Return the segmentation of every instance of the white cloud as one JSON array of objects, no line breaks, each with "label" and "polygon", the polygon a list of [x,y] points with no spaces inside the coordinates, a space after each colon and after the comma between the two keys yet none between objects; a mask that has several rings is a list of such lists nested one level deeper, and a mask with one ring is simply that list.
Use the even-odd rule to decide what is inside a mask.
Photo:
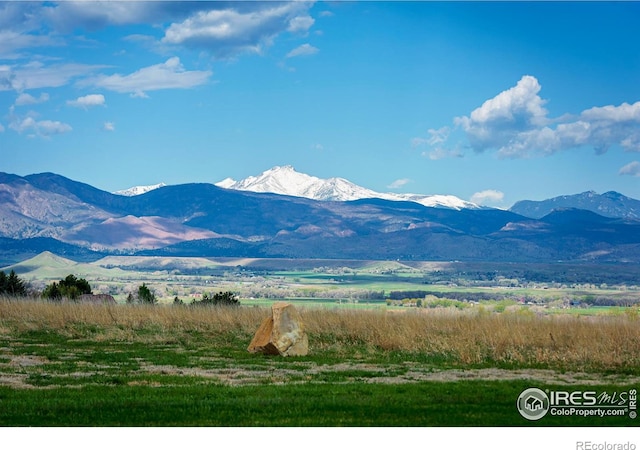
[{"label": "white cloud", "polygon": [[9,127],[21,134],[26,133],[37,136],[47,138],[53,135],[66,133],[72,131],[72,127],[65,123],[57,121],[46,120],[38,121],[31,116],[28,116],[23,119],[15,119],[14,122],[9,125]]},{"label": "white cloud", "polygon": [[387,185],[387,188],[392,189],[398,189],[402,187],[411,182],[413,181],[407,178],[401,178],[403,179],[398,179]]},{"label": "white cloud", "polygon": [[107,131],[111,132],[115,131],[115,124],[112,122],[105,122],[103,125],[103,131]]},{"label": "white cloud", "polygon": [[471,197],[470,201],[479,205],[490,206],[496,206],[502,204],[504,200],[504,193],[500,191],[490,189],[474,193]]},{"label": "white cloud", "polygon": [[64,45],[64,41],[60,38],[47,35],[40,35],[18,32],[5,29],[0,31],[0,55],[4,58],[14,56],[16,51],[36,47],[47,47],[60,46]]},{"label": "white cloud", "polygon": [[313,19],[308,16],[307,12],[312,4],[299,2],[273,3],[269,2],[261,3],[235,3],[233,8],[199,11],[181,22],[171,24],[166,31],[161,43],[168,44],[181,45],[205,50],[220,58],[229,58],[241,53],[255,53],[260,54],[264,48],[270,45],[276,36],[285,31],[301,31],[309,28],[312,24]]},{"label": "white cloud", "polygon": [[203,5],[198,2],[177,2],[159,1],[155,2],[135,1],[63,1],[40,10],[41,19],[58,31],[65,33],[78,29],[97,30],[110,25],[124,25],[146,23],[159,24],[173,19],[185,17],[195,9],[202,9]]},{"label": "white cloud", "polygon": [[195,87],[206,83],[213,73],[210,71],[187,71],[181,63],[178,57],[172,57],[163,63],[146,67],[128,75],[124,75],[116,74],[108,76],[104,75],[97,77],[87,82],[96,86],[120,93],[129,93],[136,97],[147,97],[145,91],[150,91],[168,89],[185,89]]},{"label": "white cloud", "polygon": [[105,99],[104,95],[100,94],[90,94],[85,96],[79,97],[76,99],[67,101],[66,104],[73,107],[81,108],[86,110],[92,106],[105,106]]},{"label": "white cloud", "polygon": [[632,161],[624,166],[619,170],[619,174],[622,175],[628,175],[638,177],[640,177],[640,162],[638,161]]},{"label": "white cloud", "polygon": [[47,102],[50,98],[48,93],[42,93],[37,99],[31,95],[27,93],[22,93],[18,95],[18,96],[15,102],[16,107],[17,106],[32,105]]},{"label": "white cloud", "polygon": [[[550,155],[563,150],[582,147],[591,147],[598,153],[605,153],[611,146],[618,145],[627,151],[640,152],[640,101],[633,104],[624,103],[618,106],[595,107],[582,111],[577,117],[566,114],[554,119],[548,117],[548,113],[543,104],[547,102],[538,95],[542,87],[534,76],[526,75],[521,78],[515,86],[486,101],[469,115],[455,118],[454,125],[465,132],[470,147],[477,152],[496,150],[498,157],[521,158],[537,154]],[[431,152],[424,152],[432,157],[447,154],[441,150],[449,137],[448,133],[439,133],[447,127],[436,130],[429,130],[431,136],[427,138],[414,138],[414,144],[438,147]]]},{"label": "white cloud", "polygon": [[295,17],[289,21],[289,25],[287,31],[294,33],[306,33],[312,27],[315,22],[313,18],[307,15]]},{"label": "white cloud", "polygon": [[430,129],[427,131],[429,135],[429,138],[420,137],[416,137],[411,140],[412,147],[419,147],[425,145],[435,146],[443,143],[447,140],[450,133],[450,128],[445,126],[439,129]]},{"label": "white cloud", "polygon": [[85,77],[99,70],[108,67],[103,65],[91,65],[71,63],[46,65],[39,61],[33,61],[27,64],[10,66],[8,65],[0,65],[0,91],[5,90],[14,90],[18,92],[34,89],[60,87],[68,84],[75,79]]},{"label": "white cloud", "polygon": [[546,116],[547,112],[543,107],[545,102],[538,94],[541,88],[536,78],[526,75],[513,87],[484,102],[482,106],[476,109],[469,116],[457,117],[453,122],[465,131],[473,149],[477,151],[483,151],[490,148],[502,149],[520,133],[539,128],[547,124]]},{"label": "white cloud", "polygon": [[464,156],[464,155],[460,148],[446,148],[439,146],[429,151],[422,152],[422,157],[427,157],[431,160],[438,160],[448,158],[460,158]]},{"label": "white cloud", "polygon": [[301,56],[307,56],[315,54],[319,51],[319,49],[307,43],[305,43],[287,53],[286,57],[289,58]]}]

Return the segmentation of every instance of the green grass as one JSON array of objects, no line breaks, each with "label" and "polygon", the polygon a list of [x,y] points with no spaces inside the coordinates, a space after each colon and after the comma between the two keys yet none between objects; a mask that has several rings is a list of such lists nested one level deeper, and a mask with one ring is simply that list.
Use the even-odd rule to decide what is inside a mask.
[{"label": "green grass", "polygon": [[[233,387],[210,384],[193,386],[129,386],[107,381],[104,385],[83,387],[79,389],[16,390],[0,387],[0,425],[5,426],[332,426],[590,426],[633,426],[636,422],[626,417],[557,417],[548,415],[535,423],[520,417],[515,405],[518,394],[530,386],[527,382],[475,381],[448,383],[421,383],[397,385],[353,383],[344,384],[332,383]],[[574,386],[576,390],[589,388]]]},{"label": "green grass", "polygon": [[[455,312],[422,314],[375,311],[301,310],[309,335],[310,355],[290,358],[272,357],[247,352],[247,346],[266,312],[261,308],[246,307],[231,309],[117,305],[101,306],[28,302],[0,302],[0,426],[540,426],[627,426],[636,424],[627,417],[546,417],[537,423],[524,420],[516,409],[516,398],[526,387],[617,392],[631,388],[640,376],[636,348],[639,340],[637,319],[624,315],[599,317],[597,321],[558,317],[491,313],[471,315]],[[587,355],[585,342],[603,347]],[[517,371],[526,375],[504,380]]]}]

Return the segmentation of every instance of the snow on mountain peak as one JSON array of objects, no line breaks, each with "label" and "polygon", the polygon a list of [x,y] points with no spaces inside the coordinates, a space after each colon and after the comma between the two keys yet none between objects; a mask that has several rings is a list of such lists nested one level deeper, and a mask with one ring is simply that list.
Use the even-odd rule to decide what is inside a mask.
[{"label": "snow on mountain peak", "polygon": [[414,194],[380,193],[357,185],[343,178],[335,178],[324,179],[298,172],[290,165],[273,167],[256,176],[251,176],[239,181],[228,178],[217,183],[216,186],[228,189],[266,193],[272,193],[307,198],[324,201],[348,201],[369,198],[377,198],[395,201],[410,201],[431,207],[440,207],[460,210],[465,208],[478,209],[478,205],[451,195],[428,195]]},{"label": "snow on mountain peak", "polygon": [[112,192],[116,195],[129,196],[134,196],[141,195],[147,192],[166,186],[166,183],[161,183],[157,184],[144,186],[136,186],[123,190]]}]

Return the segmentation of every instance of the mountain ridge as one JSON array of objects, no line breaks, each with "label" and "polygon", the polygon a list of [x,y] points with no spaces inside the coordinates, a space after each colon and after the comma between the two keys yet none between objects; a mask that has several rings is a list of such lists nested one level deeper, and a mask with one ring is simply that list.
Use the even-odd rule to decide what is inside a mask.
[{"label": "mountain ridge", "polygon": [[263,172],[257,176],[251,176],[239,181],[227,177],[215,185],[226,189],[279,194],[300,197],[323,201],[350,201],[369,198],[378,198],[395,201],[412,201],[430,207],[437,207],[457,209],[470,208],[479,210],[480,206],[451,195],[402,194],[398,193],[380,193],[357,185],[344,178],[335,177],[323,179],[296,171],[294,167],[290,165],[276,166]]},{"label": "mountain ridge", "polygon": [[586,191],[578,194],[557,196],[549,199],[539,201],[523,200],[515,203],[509,210],[516,213],[532,218],[539,219],[551,213],[554,209],[565,208],[574,208],[591,211],[603,216],[613,218],[617,218],[640,219],[640,200],[633,199],[615,191],[608,191],[602,194],[598,194],[594,191]]},{"label": "mountain ridge", "polygon": [[50,172],[23,177],[0,173],[0,260],[7,261],[48,250],[61,255],[77,255],[87,260],[113,254],[215,257],[213,256],[396,260],[442,260],[535,262],[562,261],[622,263],[640,263],[640,219],[611,218],[577,209],[558,209],[552,214],[536,219],[506,210],[465,208],[461,209],[428,207],[416,202],[368,198],[346,201],[323,201],[277,194],[227,189],[208,183],[191,183],[161,187],[137,196],[115,195]]}]

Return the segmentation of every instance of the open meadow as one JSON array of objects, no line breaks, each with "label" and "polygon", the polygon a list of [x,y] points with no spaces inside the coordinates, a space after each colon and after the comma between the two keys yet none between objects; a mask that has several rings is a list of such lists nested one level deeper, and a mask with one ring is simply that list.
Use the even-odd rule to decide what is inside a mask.
[{"label": "open meadow", "polygon": [[309,356],[285,358],[248,353],[246,348],[263,318],[270,314],[267,308],[255,306],[225,307],[193,307],[186,305],[102,305],[5,298],[0,301],[0,422],[3,426],[513,426],[629,426],[637,423],[628,414],[614,417],[548,416],[539,421],[528,421],[519,414],[515,402],[522,391],[533,386],[548,390],[591,391],[601,393],[627,392],[640,386],[640,322],[636,314],[575,315],[567,314],[537,314],[527,309],[508,309],[500,313],[484,308],[421,308],[359,309],[299,307],[309,338]]},{"label": "open meadow", "polygon": [[[636,266],[547,265],[386,261],[136,257],[112,256],[91,262],[76,262],[47,252],[2,270],[15,270],[33,293],[27,298],[0,297],[0,426],[629,426],[637,423],[634,395],[640,383],[640,293]],[[309,355],[285,358],[247,352],[248,344],[275,301],[292,302],[300,312],[309,340]],[[548,414],[540,420],[527,420],[518,409],[520,393],[533,386],[551,395],[557,391],[596,397],[603,416]],[[104,304],[43,300],[37,293],[70,274],[87,280],[95,294],[112,295],[116,303]],[[240,307],[192,306],[209,294],[230,291],[240,299]],[[156,304],[140,304],[126,300],[144,283],[155,296]]]}]

